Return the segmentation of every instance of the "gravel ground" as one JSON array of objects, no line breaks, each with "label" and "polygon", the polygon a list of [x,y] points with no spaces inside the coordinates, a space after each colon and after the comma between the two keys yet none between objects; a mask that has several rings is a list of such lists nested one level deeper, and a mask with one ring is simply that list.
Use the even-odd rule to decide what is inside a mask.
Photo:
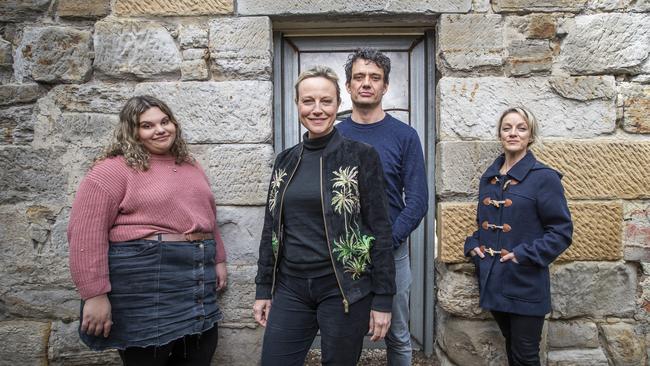
[{"label": "gravel ground", "polygon": [[[359,360],[358,366],[376,366],[385,365],[385,350],[379,349],[367,349],[363,351],[360,361]],[[414,352],[412,366],[439,366],[440,364],[435,357],[430,358],[426,358],[422,352]],[[308,355],[305,364],[307,366],[320,366],[320,349],[312,349]]]}]

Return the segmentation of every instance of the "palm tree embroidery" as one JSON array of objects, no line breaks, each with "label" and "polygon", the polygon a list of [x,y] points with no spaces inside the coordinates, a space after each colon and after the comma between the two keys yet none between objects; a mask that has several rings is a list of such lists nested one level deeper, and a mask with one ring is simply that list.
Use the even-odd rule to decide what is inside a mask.
[{"label": "palm tree embroidery", "polygon": [[276,258],[278,257],[279,245],[279,240],[274,230],[272,233],[272,240],[271,242],[272,246],[272,250],[275,257]]},{"label": "palm tree embroidery", "polygon": [[284,177],[288,175],[284,169],[277,169],[273,174],[271,184],[269,199],[269,211],[273,212],[276,206],[277,200],[277,196],[279,192],[279,189],[284,181]]},{"label": "palm tree embroidery", "polygon": [[358,218],[360,211],[360,206],[357,175],[358,177],[358,167],[340,167],[338,171],[334,171],[333,186],[333,195],[331,203],[335,213],[344,216],[344,222],[345,236],[334,240],[334,247],[333,251],[337,256],[337,260],[343,264],[346,272],[350,273],[354,280],[359,279],[370,263],[370,249],[375,238],[371,236],[362,234],[358,225]]}]

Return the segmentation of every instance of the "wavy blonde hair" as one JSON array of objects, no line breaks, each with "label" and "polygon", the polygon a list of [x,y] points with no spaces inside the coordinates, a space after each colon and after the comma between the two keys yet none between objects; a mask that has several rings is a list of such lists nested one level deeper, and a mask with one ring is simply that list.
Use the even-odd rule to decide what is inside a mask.
[{"label": "wavy blonde hair", "polygon": [[126,103],[122,109],[119,116],[119,122],[114,131],[112,140],[102,153],[94,159],[94,164],[110,157],[123,156],[127,165],[136,170],[145,171],[149,169],[149,160],[150,154],[139,140],[138,130],[140,116],[146,111],[151,108],[156,107],[160,109],[176,127],[175,139],[169,153],[174,156],[176,164],[181,164],[185,162],[192,164],[195,160],[190,153],[187,144],[182,135],[181,127],[166,103],[152,96],[146,95],[131,97]]}]

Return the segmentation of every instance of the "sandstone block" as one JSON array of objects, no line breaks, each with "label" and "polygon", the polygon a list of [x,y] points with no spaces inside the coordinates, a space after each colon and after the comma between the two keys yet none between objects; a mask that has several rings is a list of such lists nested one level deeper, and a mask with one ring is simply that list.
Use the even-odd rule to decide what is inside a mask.
[{"label": "sandstone block", "polygon": [[0,135],[2,136],[0,140],[0,145],[28,145],[33,140],[34,132],[34,126],[32,117],[33,107],[32,105],[26,105],[2,109],[0,109]]},{"label": "sandstone block", "polygon": [[197,24],[188,24],[180,26],[179,37],[180,44],[182,48],[208,48],[208,43],[209,35],[207,27]]},{"label": "sandstone block", "polygon": [[10,84],[0,85],[0,105],[9,105],[21,103],[27,103],[35,101],[43,95],[47,93],[47,89],[38,84],[32,83],[26,84]]},{"label": "sandstone block", "polygon": [[557,350],[548,352],[547,358],[548,362],[548,366],[563,366],[567,365],[576,366],[605,366],[609,365],[607,358],[602,349],[598,348],[599,349],[575,350]]},{"label": "sandstone block", "polygon": [[26,27],[23,34],[22,40],[16,51],[15,67],[17,80],[31,80],[48,83],[79,83],[87,81],[90,77],[92,71],[91,32],[66,27],[56,26],[49,26],[45,27]]},{"label": "sandstone block", "polygon": [[200,60],[198,59],[204,60],[209,58],[209,54],[205,48],[189,48],[191,49],[186,49],[182,51],[183,60]]},{"label": "sandstone block", "polygon": [[0,349],[0,359],[4,365],[39,366],[47,364],[47,345],[50,323],[48,322],[26,321],[4,321],[0,323],[0,341],[4,345]]},{"label": "sandstone block", "polygon": [[234,10],[233,0],[143,0],[117,0],[115,4],[115,13],[119,16],[189,16],[212,15],[231,14]]},{"label": "sandstone block", "polygon": [[459,196],[477,196],[480,178],[483,173],[500,153],[501,149],[498,143],[494,142],[456,142],[442,141],[437,144],[436,160],[436,193],[445,198]]},{"label": "sandstone block", "polygon": [[452,71],[465,71],[489,69],[497,70],[502,66],[504,57],[503,26],[502,16],[496,15],[486,15],[472,14],[470,15],[442,15],[439,26],[438,51],[442,66]]},{"label": "sandstone block", "polygon": [[448,313],[463,318],[487,318],[490,316],[479,307],[479,290],[475,272],[472,264],[448,265],[437,260],[436,265],[437,299],[437,304]]},{"label": "sandstone block", "polygon": [[[583,91],[569,89],[563,94],[558,94],[552,87],[548,78],[503,78],[497,77],[465,78],[443,77],[438,84],[438,93],[440,100],[440,138],[444,140],[457,139],[479,139],[494,140],[496,135],[496,122],[506,106],[523,105],[533,111],[540,123],[542,137],[556,137],[587,138],[614,133],[616,126],[616,108],[614,98],[590,100],[586,102],[566,98],[567,93],[580,95]],[[613,87],[613,78],[610,76]]]},{"label": "sandstone block", "polygon": [[438,344],[451,362],[456,365],[474,365],[478,366],[499,365],[503,365],[507,364],[504,341],[498,326],[494,320],[471,320],[450,316],[446,314],[441,310],[437,310],[436,332]]},{"label": "sandstone block", "polygon": [[582,10],[587,0],[546,0],[542,1],[532,0],[495,0],[493,3],[493,8],[495,12],[523,12],[521,11],[530,12],[578,12]]},{"label": "sandstone block", "polygon": [[271,82],[253,81],[230,81],[228,82],[195,82],[173,83],[142,83],[136,86],[135,95],[146,94],[155,95],[169,105],[183,129],[186,139],[191,143],[250,143],[266,142],[271,139],[272,97],[272,86]]},{"label": "sandstone block", "polygon": [[272,53],[271,47],[272,39],[270,18],[264,17],[252,17],[240,18],[221,18],[214,20],[210,23],[210,40],[209,45],[210,55],[214,77],[219,80],[234,79],[252,79],[269,80],[271,75],[272,63],[271,57]]},{"label": "sandstone block", "polygon": [[565,264],[557,264],[551,268],[552,318],[572,318],[581,316],[594,317],[614,316],[619,317],[631,317],[635,311],[635,306],[637,279],[636,269],[633,265],[620,262],[574,262]]},{"label": "sandstone block", "polygon": [[646,365],[647,357],[645,347],[645,340],[635,330],[633,324],[621,323],[605,324],[601,325],[604,337],[607,343],[607,348],[614,364],[617,365],[641,366]]},{"label": "sandstone block", "polygon": [[110,10],[111,0],[88,0],[84,1],[72,0],[61,0],[58,2],[57,13],[60,17],[81,18],[98,18],[106,16],[110,14]]},{"label": "sandstone block", "polygon": [[250,326],[255,326],[255,322],[252,311],[252,305],[254,301],[256,288],[254,280],[257,270],[257,265],[228,265],[228,288],[219,295],[219,305],[224,315],[224,323],[246,323]]},{"label": "sandstone block", "polygon": [[574,22],[569,22],[565,28],[568,34],[562,43],[559,61],[560,67],[572,74],[634,73],[638,73],[650,53],[650,14],[637,14],[618,13],[614,14],[600,14],[577,16]]},{"label": "sandstone block", "polygon": [[613,77],[609,76],[587,76],[583,77],[555,77],[549,78],[549,83],[552,89],[559,95],[565,98],[584,102],[599,99],[608,100],[616,97],[615,81]]},{"label": "sandstone block", "polygon": [[55,107],[63,111],[76,112],[87,112],[111,114],[118,114],[123,106],[130,97],[134,95],[134,86],[124,83],[91,83],[80,85],[62,85],[54,87],[50,94],[56,105]]},{"label": "sandstone block", "polygon": [[529,17],[529,21],[528,28],[526,33],[526,37],[530,39],[553,39],[556,35],[556,19],[554,16],[547,14],[534,14]]},{"label": "sandstone block", "polygon": [[633,133],[650,134],[650,121],[647,116],[650,115],[650,85],[644,85],[633,83],[621,83],[619,91],[623,100],[623,129],[628,132]]},{"label": "sandstone block", "polygon": [[225,144],[221,145],[201,146],[194,149],[211,182],[217,205],[265,205],[274,157],[272,147],[266,144],[250,145],[232,145]]},{"label": "sandstone block", "polygon": [[506,71],[508,75],[520,76],[529,75],[536,73],[546,73],[550,72],[553,60],[553,54],[548,40],[544,40],[532,39],[533,40],[516,41],[510,42],[507,48],[508,56],[506,59]]},{"label": "sandstone block", "polygon": [[426,14],[452,12],[467,13],[471,8],[472,0],[433,1],[429,0],[404,0],[400,1],[380,0],[362,2],[339,0],[333,0],[316,4],[297,0],[282,0],[271,2],[252,0],[238,0],[237,5],[237,10],[240,15],[277,15],[340,14],[360,13],[373,14],[419,13]]},{"label": "sandstone block", "polygon": [[234,265],[246,264],[255,265],[258,257],[259,244],[264,220],[264,207],[224,206],[219,206],[217,210],[217,219],[226,250],[229,264]]},{"label": "sandstone block", "polygon": [[587,321],[550,321],[548,328],[548,346],[551,348],[599,348],[598,329],[595,323]]},{"label": "sandstone block", "polygon": [[73,146],[90,148],[106,146],[111,139],[113,131],[119,120],[118,116],[114,115],[91,113],[62,113],[53,124],[45,125],[47,126],[39,125],[37,129],[37,142],[39,146],[58,146],[69,149]]},{"label": "sandstone block", "polygon": [[20,22],[34,19],[43,14],[48,8],[51,0],[5,0],[0,3],[0,22]]},{"label": "sandstone block", "polygon": [[[622,258],[621,230],[623,216],[621,204],[617,202],[570,202],[569,207],[574,225],[573,241],[570,247],[559,257],[558,261],[580,260],[589,261],[617,260]],[[466,203],[444,202],[438,204],[438,259],[446,263],[456,263],[466,261],[463,251],[465,239],[476,230],[476,203]]]},{"label": "sandstone block", "polygon": [[11,68],[13,64],[13,53],[12,44],[4,39],[0,38],[0,67],[5,68]]},{"label": "sandstone block", "polygon": [[624,228],[623,232],[624,254],[625,260],[631,261],[650,262],[650,202],[646,201],[626,201],[623,206],[623,216]]},{"label": "sandstone block", "polygon": [[58,161],[56,157],[62,154],[63,150],[55,149],[32,149],[28,147],[10,146],[0,146],[0,168],[3,172],[0,178],[0,185],[4,189],[0,191],[0,204],[11,204],[23,201],[37,199],[41,202],[60,202],[63,198],[61,188],[66,186],[66,176],[62,173],[63,167]]},{"label": "sandstone block", "polygon": [[54,366],[84,366],[88,365],[107,366],[117,366],[122,364],[118,353],[114,350],[100,352],[92,351],[80,341],[78,333],[79,321],[67,323],[58,321],[53,323],[49,338],[48,351],[49,365]]},{"label": "sandstone block", "polygon": [[258,364],[261,357],[262,339],[264,332],[264,328],[260,327],[234,327],[227,324],[220,324],[219,333],[219,346],[214,359],[216,365],[254,365]]},{"label": "sandstone block", "polygon": [[209,77],[209,72],[208,67],[205,60],[201,59],[194,60],[186,60],[181,63],[181,80],[185,81],[200,80],[207,80]]},{"label": "sandstone block", "polygon": [[159,23],[147,21],[120,19],[103,20],[96,23],[94,36],[95,54],[94,66],[99,73],[107,76],[119,78],[134,78],[143,79],[170,76],[177,76],[180,69],[181,55],[170,33]]}]

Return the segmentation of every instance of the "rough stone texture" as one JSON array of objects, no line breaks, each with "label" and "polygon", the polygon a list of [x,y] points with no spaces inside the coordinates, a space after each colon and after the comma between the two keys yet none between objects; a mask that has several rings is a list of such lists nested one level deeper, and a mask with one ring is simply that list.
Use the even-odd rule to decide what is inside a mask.
[{"label": "rough stone texture", "polygon": [[239,265],[244,264],[255,265],[258,257],[258,252],[264,218],[264,207],[221,206],[217,208],[217,220],[226,249],[229,265]]},{"label": "rough stone texture", "polygon": [[119,78],[158,78],[168,76],[172,77],[177,76],[180,69],[181,55],[170,33],[160,23],[138,20],[116,19],[98,21],[95,25],[95,32],[94,36],[95,54],[94,66],[96,70],[104,75]]},{"label": "rough stone texture", "polygon": [[600,99],[608,100],[616,97],[615,82],[614,77],[608,76],[587,76],[583,77],[553,77],[549,78],[549,83],[552,90],[562,97],[579,101],[586,101]]},{"label": "rough stone texture", "polygon": [[488,313],[484,312],[479,306],[479,293],[478,284],[473,264],[447,265],[440,261],[436,261],[437,305],[448,313],[457,316],[465,318],[489,318]]},{"label": "rough stone texture", "polygon": [[207,27],[203,25],[195,24],[185,24],[180,27],[179,34],[179,38],[180,44],[182,48],[208,48],[208,43],[209,35]]},{"label": "rough stone texture", "polygon": [[472,6],[471,10],[474,12],[481,13],[485,13],[489,11],[491,9],[490,0],[472,0]]},{"label": "rough stone texture", "polygon": [[224,144],[222,145],[206,145],[193,148],[212,184],[212,189],[215,194],[215,199],[218,205],[265,205],[274,157],[272,146],[264,144],[254,145],[250,144],[232,145]]},{"label": "rough stone texture", "polygon": [[56,157],[62,154],[63,150],[51,149],[32,149],[27,147],[11,146],[0,146],[0,169],[3,173],[0,177],[0,184],[3,188],[0,192],[0,204],[13,204],[23,201],[36,199],[40,202],[52,201],[56,202],[62,200],[61,189],[66,183],[66,177],[62,172],[63,166],[57,161]]},{"label": "rough stone texture", "polygon": [[266,17],[251,17],[249,18],[219,18],[210,22],[210,27],[209,45],[213,76],[216,80],[237,79],[251,79],[270,80],[272,65],[272,31],[270,19]]},{"label": "rough stone texture", "polygon": [[201,60],[209,59],[209,54],[206,48],[190,48],[190,49],[186,49],[182,51],[182,55],[184,60],[196,60],[203,59]]},{"label": "rough stone texture", "polygon": [[436,310],[437,319],[436,323],[437,327],[436,332],[438,344],[444,352],[447,358],[456,365],[474,365],[478,366],[507,365],[507,360],[505,354],[505,347],[503,337],[495,321],[491,320],[468,320],[447,315],[440,309]]},{"label": "rough stone texture", "polygon": [[220,324],[219,333],[218,350],[215,354],[213,361],[215,365],[257,365],[261,357],[262,339],[264,332],[264,328],[260,327],[241,326],[225,324]]},{"label": "rough stone texture", "polygon": [[[584,95],[584,82],[578,82],[575,91],[568,87],[559,95],[552,87],[550,81],[555,79],[539,78],[500,78],[496,77],[466,78],[444,77],[438,82],[438,93],[440,100],[440,132],[439,139],[495,139],[497,120],[507,105],[525,105],[535,114],[541,126],[541,137],[560,137],[585,138],[614,133],[616,125],[616,108],[614,98],[604,100],[599,98],[579,102],[573,98],[567,97]],[[608,83],[614,86],[612,77],[609,77]]]},{"label": "rough stone texture", "polygon": [[[617,202],[570,202],[569,206],[574,224],[573,242],[569,248],[559,257],[558,261],[580,260],[587,261],[617,260],[623,257],[621,236],[623,215],[621,204]],[[444,202],[438,204],[438,259],[446,263],[456,263],[466,261],[463,252],[465,238],[473,233],[476,229],[476,203],[466,203]]]},{"label": "rough stone texture", "polygon": [[[220,294],[219,301],[219,305],[223,312],[224,316],[223,323],[244,323],[249,326],[254,327],[256,323],[253,316],[252,307],[255,297],[255,291],[256,287],[253,280],[257,272],[257,265],[239,265],[237,266],[228,264],[228,284],[227,289]],[[226,249],[228,245],[226,242]]]},{"label": "rough stone texture", "polygon": [[50,326],[49,322],[23,321],[4,321],[0,323],[0,341],[3,345],[0,349],[0,362],[4,365],[39,366],[47,364],[47,342]]},{"label": "rough stone texture", "polygon": [[595,10],[606,11],[610,11],[623,10],[629,7],[630,4],[636,2],[632,0],[589,0],[587,6],[590,9]]},{"label": "rough stone texture", "polygon": [[209,72],[207,64],[205,60],[201,59],[197,59],[195,60],[186,60],[181,63],[181,80],[185,81],[206,80],[209,78]]},{"label": "rough stone texture", "polygon": [[135,95],[146,94],[155,95],[168,104],[181,124],[186,138],[191,143],[254,143],[270,141],[272,134],[271,128],[272,108],[272,86],[271,82],[251,81],[231,81],[227,82],[195,82],[173,83],[143,83],[136,86]]},{"label": "rough stone texture", "polygon": [[58,0],[57,14],[61,17],[80,18],[91,18],[91,19],[103,17],[110,14],[110,10],[111,0],[87,0],[83,1],[75,0]]},{"label": "rough stone texture", "polygon": [[0,22],[20,22],[33,19],[44,13],[48,8],[51,1],[49,0],[4,0],[0,2]]},{"label": "rough stone texture", "polygon": [[610,316],[629,317],[635,313],[635,305],[637,281],[637,271],[633,265],[620,262],[573,262],[571,263],[554,265],[551,269],[552,318],[572,318],[581,316],[598,317]]},{"label": "rough stone texture", "polygon": [[4,39],[0,38],[0,67],[5,68],[11,68],[13,64],[13,57],[12,44]]},{"label": "rough stone texture", "polygon": [[[564,174],[563,183],[568,199],[634,199],[650,197],[650,169],[639,169],[650,166],[650,143],[641,140],[635,141],[615,142],[607,140],[590,142],[548,142],[532,149],[539,160]],[[444,198],[459,196],[477,197],[479,177],[498,155],[499,147],[495,142],[440,142],[437,148],[437,163],[438,175],[436,181],[437,193]]]},{"label": "rough stone texture", "polygon": [[33,102],[46,93],[47,89],[38,84],[32,83],[26,84],[14,84],[0,85],[0,105],[8,105]]},{"label": "rough stone texture", "polygon": [[588,321],[550,321],[548,328],[548,346],[551,348],[599,348],[598,329],[595,323]]},{"label": "rough stone texture", "polygon": [[469,14],[467,15],[442,15],[439,25],[438,48],[439,64],[441,68],[453,71],[492,70],[498,69],[502,66],[504,57],[503,26],[502,16],[496,15],[489,15]]},{"label": "rough stone texture", "polygon": [[189,16],[230,14],[234,11],[234,0],[117,0],[114,7],[116,15],[121,16]]},{"label": "rough stone texture", "polygon": [[48,83],[76,83],[88,81],[92,72],[91,33],[87,31],[74,29],[69,27],[48,26],[46,27],[29,27],[25,28],[21,42],[16,51],[15,67],[17,80],[30,80]]},{"label": "rough stone texture", "polygon": [[624,228],[623,232],[624,254],[625,260],[632,261],[650,262],[650,201],[626,201],[623,206],[623,212]]},{"label": "rough stone texture", "polygon": [[33,106],[31,105],[27,105],[1,109],[0,110],[0,145],[27,145],[33,140],[34,128],[32,116]]},{"label": "rough stone texture", "polygon": [[420,13],[424,14],[443,13],[467,13],[471,8],[473,0],[457,0],[445,1],[423,0],[408,0],[394,1],[388,0],[356,1],[336,0],[315,3],[298,0],[280,0],[272,2],[253,0],[237,0],[237,10],[240,15],[294,15],[317,14],[353,14],[362,13],[366,15],[371,14],[377,14]]},{"label": "rough stone texture", "polygon": [[613,364],[623,366],[641,366],[646,365],[646,359],[645,340],[636,332],[632,324],[622,323],[617,323],[613,324],[605,324],[601,325],[604,337],[607,343],[608,352],[611,357]]},{"label": "rough stone texture", "polygon": [[650,53],[650,14],[622,14],[599,14],[579,16],[563,25],[563,29],[568,33],[562,44],[559,60],[559,64],[563,69],[572,74],[629,73],[638,73]]},{"label": "rough stone texture", "polygon": [[[124,83],[88,83],[90,84],[57,86],[49,94],[52,98],[57,108],[63,111],[76,112],[88,112],[112,114],[118,114],[125,103],[130,97],[134,95],[134,86]],[[46,108],[44,105],[42,109],[42,114]]]},{"label": "rough stone texture", "polygon": [[522,41],[514,41],[508,44],[507,49],[508,55],[506,59],[506,71],[507,75],[518,76],[546,73],[550,72],[553,60],[553,53],[548,40],[531,39]]},{"label": "rough stone texture", "polygon": [[548,352],[548,366],[608,366],[609,364],[606,356],[602,349],[598,348],[599,349],[575,350],[560,350]]},{"label": "rough stone texture", "polygon": [[61,146],[62,148],[83,147],[93,148],[91,147],[105,146],[111,138],[114,128],[118,124],[119,118],[117,115],[113,115],[92,113],[61,113],[54,123],[46,125],[40,123],[37,127],[36,136],[36,144],[39,146]]},{"label": "rough stone texture", "polygon": [[494,12],[557,12],[578,12],[582,10],[587,0],[545,0],[541,1],[537,0],[495,0],[492,4]]},{"label": "rough stone texture", "polygon": [[533,14],[529,16],[529,23],[526,32],[526,38],[533,39],[553,39],[556,35],[556,17],[552,15],[546,14]]},{"label": "rough stone texture", "polygon": [[77,330],[79,326],[79,320],[69,323],[57,322],[53,322],[48,344],[48,355],[49,361],[48,365],[53,366],[84,366],[88,365],[107,366],[117,366],[122,364],[118,353],[114,350],[100,352],[92,351],[80,341]]},{"label": "rough stone texture", "polygon": [[623,129],[628,132],[633,133],[650,134],[650,120],[648,117],[650,114],[650,85],[644,85],[633,83],[621,83],[619,91],[623,100]]},{"label": "rough stone texture", "polygon": [[650,324],[650,262],[646,263],[641,263],[642,273],[641,280],[639,284],[640,289],[639,293],[639,297],[637,300],[637,314],[636,318],[640,320],[645,322],[646,330],[646,346],[650,349],[650,332],[648,332],[648,324]]}]

